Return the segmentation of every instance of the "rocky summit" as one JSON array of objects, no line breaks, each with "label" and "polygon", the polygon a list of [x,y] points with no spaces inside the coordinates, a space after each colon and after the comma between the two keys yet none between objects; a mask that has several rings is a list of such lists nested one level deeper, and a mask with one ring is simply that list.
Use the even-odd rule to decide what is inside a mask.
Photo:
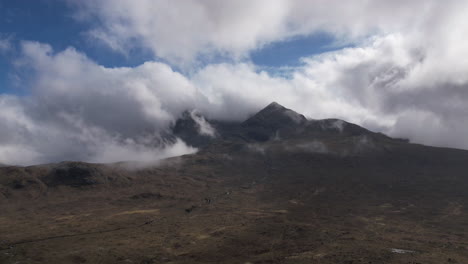
[{"label": "rocky summit", "polygon": [[92,164],[80,162],[66,162],[25,167],[0,165],[0,263],[290,263],[366,263],[468,263],[468,224],[468,151],[424,146],[393,138],[338,119],[311,120],[276,103],[272,103],[243,122],[226,122],[207,119],[195,111],[186,111],[168,134],[200,149],[197,153],[163,160],[152,165],[124,162],[113,164]]}]

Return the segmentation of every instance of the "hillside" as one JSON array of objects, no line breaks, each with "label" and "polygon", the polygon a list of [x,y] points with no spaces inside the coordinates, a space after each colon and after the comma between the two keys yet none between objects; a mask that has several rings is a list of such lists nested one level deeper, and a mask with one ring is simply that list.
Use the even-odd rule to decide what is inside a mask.
[{"label": "hillside", "polygon": [[[311,120],[277,103],[272,103],[240,124],[208,120],[197,114],[186,113],[173,127],[173,134],[199,149],[198,153],[164,160],[151,166],[141,166],[135,163],[99,164],[72,162],[25,167],[7,166],[0,168],[0,263],[295,263],[468,263],[468,173],[468,151],[424,146],[393,138],[338,119]],[[201,134],[200,125],[211,127]]]}]

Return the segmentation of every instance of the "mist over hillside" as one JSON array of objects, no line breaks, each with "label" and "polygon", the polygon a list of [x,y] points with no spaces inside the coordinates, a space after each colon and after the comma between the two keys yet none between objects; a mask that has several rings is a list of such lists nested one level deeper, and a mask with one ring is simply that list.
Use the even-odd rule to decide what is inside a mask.
[{"label": "mist over hillside", "polygon": [[468,30],[464,22],[468,8],[465,1],[374,1],[343,1],[312,2],[300,0],[288,1],[242,1],[219,3],[194,0],[187,3],[142,0],[129,2],[104,0],[50,2],[41,0],[34,3],[3,1],[0,6],[5,21],[0,28],[0,65],[5,69],[0,76],[0,163],[27,165],[68,160],[95,162],[114,162],[131,159],[148,160],[149,156],[161,158],[193,151],[181,142],[174,146],[164,141],[165,134],[184,112],[196,110],[209,120],[241,122],[274,100],[305,115],[309,119],[338,118],[395,137],[407,138],[414,142],[435,146],[468,149],[466,113],[468,64],[462,58],[468,54],[464,39]]},{"label": "mist over hillside", "polygon": [[32,263],[117,263],[121,262],[146,263],[204,263],[211,262],[234,263],[308,263],[315,261],[322,263],[358,262],[399,263],[462,263],[468,260],[465,228],[468,180],[466,173],[468,151],[424,146],[384,135],[338,119],[308,120],[302,115],[277,103],[272,103],[243,122],[206,120],[198,113],[189,110],[177,121],[166,141],[182,140],[198,149],[196,153],[151,162],[133,161],[104,164],[65,162],[25,167],[10,166],[0,167],[0,199],[1,221],[0,262],[5,263],[27,262]]},{"label": "mist over hillside", "polygon": [[88,263],[111,264],[200,263],[265,264],[337,264],[468,264],[468,121],[468,22],[468,0],[371,0],[233,0],[79,0],[0,0],[0,264],[67,264]]}]

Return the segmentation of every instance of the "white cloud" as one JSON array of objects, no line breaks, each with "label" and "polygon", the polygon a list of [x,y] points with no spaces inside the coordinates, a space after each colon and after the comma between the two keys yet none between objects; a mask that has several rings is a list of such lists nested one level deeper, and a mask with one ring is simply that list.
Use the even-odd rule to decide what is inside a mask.
[{"label": "white cloud", "polygon": [[[22,46],[23,57],[15,63],[19,67],[28,67],[34,74],[31,80],[31,95],[23,97],[0,95],[0,120],[2,124],[0,135],[0,160],[5,163],[26,164],[64,160],[81,160],[97,162],[110,162],[124,160],[153,160],[175,154],[175,150],[181,151],[180,155],[194,150],[177,141],[174,145],[167,144],[161,136],[175,117],[188,107],[193,106],[196,90],[185,77],[173,71],[166,65],[154,62],[148,62],[136,68],[106,68],[96,64],[84,55],[71,48],[55,54],[50,46],[33,42],[24,42]],[[26,153],[29,155],[10,155],[15,149],[20,153]]]},{"label": "white cloud", "polygon": [[181,64],[192,62],[199,55],[212,56],[213,52],[230,55],[236,57],[242,56],[245,50],[253,49],[266,40],[278,39],[278,28],[283,27],[281,18],[286,14],[285,1],[270,1],[266,0],[250,1],[201,1],[191,0],[182,2],[170,1],[155,1],[149,0],[131,1],[121,0],[113,1],[103,0],[101,1],[84,1],[79,4],[84,10],[80,17],[92,14],[98,16],[102,26],[89,31],[89,35],[100,40],[117,50],[124,51],[135,47],[135,43],[140,43],[139,47],[148,48],[156,55],[167,59],[174,63]]},{"label": "white cloud", "polygon": [[211,137],[216,137],[216,132],[215,128],[211,126],[209,122],[207,122],[205,118],[197,113],[196,110],[193,110],[189,112],[192,119],[196,124],[198,131],[199,134]]},{"label": "white cloud", "polygon": [[[439,36],[448,27],[456,31],[466,14],[467,2],[455,0],[441,1],[434,0],[396,1],[378,0],[374,1],[360,0],[349,1],[329,0],[254,0],[221,1],[215,0],[192,0],[184,1],[150,0],[100,0],[96,1],[86,0],[74,4],[80,6],[80,18],[97,17],[99,25],[88,33],[92,36],[106,43],[112,48],[123,52],[136,48],[147,48],[157,56],[167,59],[173,64],[182,65],[193,63],[199,55],[209,56],[222,55],[240,58],[263,45],[293,37],[321,32],[327,32],[342,40],[359,42],[364,37],[377,34],[384,35],[397,32],[404,32],[418,36],[414,41],[440,41]],[[453,41],[460,42],[456,37]]]},{"label": "white cloud", "polygon": [[[461,67],[451,71],[450,56],[442,55],[437,48],[424,46],[401,34],[389,34],[381,37],[375,37],[358,47],[345,49],[304,59],[305,65],[294,70],[289,78],[271,76],[264,72],[257,72],[255,66],[247,64],[227,64],[211,65],[201,70],[194,76],[193,81],[206,96],[211,103],[210,107],[217,110],[205,110],[216,118],[241,118],[272,101],[277,101],[312,118],[321,118],[336,117],[357,123],[371,129],[387,133],[394,136],[410,138],[412,141],[431,145],[468,148],[468,140],[465,135],[468,131],[468,124],[464,121],[468,113],[468,82],[460,69],[468,70],[464,63],[454,59],[452,64]],[[451,43],[446,43],[445,47],[450,47]],[[421,75],[422,68],[427,72]]]},{"label": "white cloud", "polygon": [[[0,118],[5,127],[0,134],[0,144],[4,146],[0,153],[0,160],[5,163],[28,164],[64,160],[81,160],[97,162],[109,162],[132,159],[145,160],[167,156],[163,153],[173,153],[169,150],[161,150],[163,135],[178,116],[187,109],[198,109],[208,117],[226,120],[241,120],[275,99],[303,111],[310,102],[310,98],[315,98],[317,113],[324,114],[324,109],[334,104],[341,109],[348,106],[339,106],[322,87],[316,86],[308,87],[313,81],[298,73],[298,77],[291,80],[271,76],[264,72],[257,73],[254,65],[245,64],[230,65],[222,64],[209,66],[194,74],[190,79],[174,71],[167,65],[155,62],[148,62],[134,68],[108,68],[98,65],[83,54],[71,48],[56,53],[50,46],[34,42],[24,42],[22,46],[22,57],[15,64],[32,72],[30,96],[21,97],[1,95],[1,110]],[[194,151],[178,142],[175,146],[185,151],[180,154]],[[15,150],[28,155],[10,155]]]},{"label": "white cloud", "polygon": [[104,162],[132,159],[145,160],[194,151],[180,142],[165,150],[161,150],[162,135],[176,118],[185,110],[196,109],[209,118],[228,120],[242,120],[272,101],[276,101],[311,118],[339,117],[396,136],[408,137],[414,141],[434,145],[468,148],[468,125],[464,122],[468,113],[468,61],[462,58],[468,57],[467,39],[468,27],[464,22],[468,9],[465,1],[329,1],[196,1],[149,1],[101,0],[80,2],[82,19],[89,19],[88,15],[97,16],[101,24],[89,33],[126,53],[128,49],[146,48],[177,66],[197,65],[197,56],[225,55],[234,58],[244,58],[252,51],[272,42],[320,31],[330,32],[338,39],[356,43],[352,47],[303,59],[303,66],[291,69],[287,77],[268,74],[249,62],[222,63],[190,68],[188,76],[176,72],[167,64],[151,61],[133,68],[105,68],[72,48],[57,52],[48,45],[25,41],[22,46],[22,58],[15,63],[20,68],[29,67],[30,95],[23,97],[0,95],[0,162],[27,164],[67,159]]}]

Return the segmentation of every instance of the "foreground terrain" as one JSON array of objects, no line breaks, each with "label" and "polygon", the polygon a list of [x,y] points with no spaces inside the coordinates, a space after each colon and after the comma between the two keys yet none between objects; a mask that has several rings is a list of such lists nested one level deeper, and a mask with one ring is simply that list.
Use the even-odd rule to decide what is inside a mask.
[{"label": "foreground terrain", "polygon": [[180,137],[201,149],[197,154],[168,159],[152,165],[135,163],[95,164],[72,162],[26,167],[4,166],[0,170],[0,263],[348,263],[468,263],[468,151],[421,146],[390,138],[339,120],[309,121],[290,110],[273,104],[240,125],[213,123],[219,134],[215,139],[204,138],[187,132],[192,124],[186,120],[175,125]]}]

